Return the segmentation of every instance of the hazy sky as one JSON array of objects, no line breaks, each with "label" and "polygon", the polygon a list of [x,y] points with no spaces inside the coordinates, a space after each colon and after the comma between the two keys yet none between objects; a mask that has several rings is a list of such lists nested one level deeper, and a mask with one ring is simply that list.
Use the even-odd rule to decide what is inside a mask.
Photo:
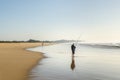
[{"label": "hazy sky", "polygon": [[102,41],[100,42],[109,41],[119,41],[120,43],[120,0],[0,0],[0,40],[26,40],[30,38],[34,39],[43,40],[47,40],[66,39],[74,39],[76,40],[82,34],[81,39],[87,41]]}]

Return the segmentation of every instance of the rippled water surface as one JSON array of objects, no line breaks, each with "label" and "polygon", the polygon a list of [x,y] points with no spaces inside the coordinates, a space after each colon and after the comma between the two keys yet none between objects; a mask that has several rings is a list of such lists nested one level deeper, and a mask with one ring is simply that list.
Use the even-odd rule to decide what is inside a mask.
[{"label": "rippled water surface", "polygon": [[69,43],[65,43],[67,44],[60,44],[48,46],[42,47],[38,47],[30,49],[30,50],[43,52],[49,58],[45,58],[41,61],[39,63],[31,72],[29,76],[29,80],[120,80],[120,49],[110,48],[98,48],[87,46],[81,45],[77,45],[76,52],[75,56],[73,58],[71,55],[71,47],[70,49],[71,44]]}]

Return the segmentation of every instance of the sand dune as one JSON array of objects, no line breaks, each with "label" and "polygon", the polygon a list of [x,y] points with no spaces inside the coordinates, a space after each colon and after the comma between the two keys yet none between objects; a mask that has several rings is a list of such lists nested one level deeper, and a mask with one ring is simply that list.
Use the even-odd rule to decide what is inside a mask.
[{"label": "sand dune", "polygon": [[[0,43],[0,80],[27,80],[29,71],[31,70],[34,65],[35,67],[35,63],[36,65],[38,61],[44,57],[43,55],[38,52],[33,52],[25,50],[27,48],[32,47],[39,46],[42,44],[40,43]],[[44,44],[47,45],[49,44]]]}]

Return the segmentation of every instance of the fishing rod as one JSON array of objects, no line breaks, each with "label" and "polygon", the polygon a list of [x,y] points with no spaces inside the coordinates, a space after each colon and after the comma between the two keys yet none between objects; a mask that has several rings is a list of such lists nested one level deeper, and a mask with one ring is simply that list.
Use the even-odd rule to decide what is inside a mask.
[{"label": "fishing rod", "polygon": [[76,43],[75,41],[76,47],[82,35],[80,35],[76,41]]}]

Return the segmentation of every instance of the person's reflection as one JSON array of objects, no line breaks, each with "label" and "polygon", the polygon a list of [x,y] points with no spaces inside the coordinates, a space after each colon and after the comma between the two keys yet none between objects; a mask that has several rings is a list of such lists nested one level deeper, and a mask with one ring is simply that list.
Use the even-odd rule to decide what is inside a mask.
[{"label": "person's reflection", "polygon": [[75,69],[75,65],[74,56],[72,56],[71,68],[71,70],[74,70]]}]

